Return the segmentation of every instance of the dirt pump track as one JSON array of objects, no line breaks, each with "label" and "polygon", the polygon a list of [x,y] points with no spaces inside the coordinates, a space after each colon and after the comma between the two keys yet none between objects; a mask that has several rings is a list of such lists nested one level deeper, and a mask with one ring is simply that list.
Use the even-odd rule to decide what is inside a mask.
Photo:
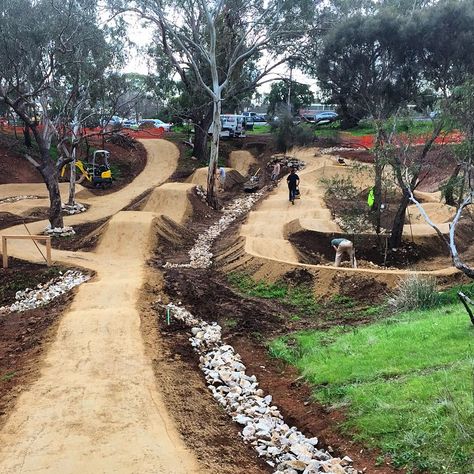
[{"label": "dirt pump track", "polygon": [[[136,196],[163,183],[175,170],[179,153],[171,143],[161,140],[143,141],[148,153],[148,161],[144,171],[130,185],[105,199],[89,195],[87,201],[92,207],[86,214],[66,218],[66,224],[72,225],[113,215],[95,252],[54,251],[53,257],[57,261],[94,270],[97,274],[93,281],[80,287],[70,308],[61,320],[56,338],[48,352],[38,380],[20,396],[13,412],[6,422],[0,434],[0,472],[12,474],[34,472],[87,473],[112,472],[187,473],[202,472],[193,453],[186,448],[166,410],[161,392],[156,385],[151,362],[146,356],[137,307],[140,290],[145,281],[145,262],[153,247],[153,223],[159,214],[150,210],[144,212],[120,211]],[[9,254],[33,261],[40,261],[31,242],[12,241]],[[31,232],[41,232],[47,224],[44,220],[30,225]],[[24,234],[23,225],[4,230],[9,234]],[[176,220],[184,217],[174,214]]]},{"label": "dirt pump track", "polygon": [[[79,189],[78,199],[90,206],[87,213],[66,217],[66,225],[77,225],[111,217],[94,252],[53,251],[53,259],[63,263],[96,271],[95,279],[80,287],[71,306],[61,320],[56,338],[49,349],[39,379],[19,397],[16,407],[0,433],[0,473],[50,472],[73,473],[98,472],[183,473],[206,472],[184,444],[164,404],[162,391],[156,385],[150,358],[146,354],[140,326],[139,302],[141,289],[147,279],[145,264],[156,244],[154,226],[163,214],[181,225],[193,213],[187,197],[195,183],[164,183],[175,171],[178,160],[178,148],[165,140],[143,140],[148,156],[146,168],[131,184],[106,197],[96,196],[84,189]],[[240,240],[246,257],[265,262],[263,267],[268,274],[270,266],[276,266],[275,274],[299,267],[335,274],[340,271],[355,275],[355,270],[301,264],[287,237],[295,226],[327,232],[339,232],[322,201],[322,190],[314,185],[322,164],[331,169],[328,159],[314,159],[314,150],[303,150],[296,155],[308,162],[308,166],[302,174],[302,200],[293,207],[288,205],[285,186],[281,185],[252,212],[241,229]],[[12,241],[9,250],[10,255],[36,262],[42,259],[30,241]],[[27,185],[3,185],[0,190],[0,197],[18,194],[45,194]],[[122,211],[130,202],[147,191],[151,191],[142,211]],[[374,276],[407,274],[402,271],[359,270],[359,275]],[[46,226],[46,220],[29,224],[31,233],[40,233]],[[5,234],[25,234],[23,225],[3,230]],[[249,156],[233,156],[239,162],[246,157],[245,169],[252,164]],[[441,274],[451,274],[453,269],[442,269]]]}]

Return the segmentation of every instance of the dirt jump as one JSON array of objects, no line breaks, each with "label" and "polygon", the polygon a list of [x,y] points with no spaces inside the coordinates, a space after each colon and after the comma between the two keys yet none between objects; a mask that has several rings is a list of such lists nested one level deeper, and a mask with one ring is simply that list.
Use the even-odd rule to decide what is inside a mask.
[{"label": "dirt jump", "polygon": [[[87,268],[97,272],[94,280],[80,288],[71,307],[62,318],[56,338],[48,352],[39,379],[19,397],[15,408],[0,433],[0,473],[51,472],[71,473],[114,472],[185,473],[202,472],[192,452],[186,448],[165,408],[160,391],[156,385],[151,362],[146,356],[137,307],[140,290],[145,280],[145,262],[154,243],[153,222],[170,204],[165,191],[151,194],[149,205],[150,212],[118,212],[138,195],[163,183],[175,170],[179,151],[171,144],[163,140],[143,141],[149,156],[146,168],[130,185],[106,199],[84,195],[82,201],[91,206],[87,213],[66,218],[66,224],[73,225],[113,215],[95,252],[80,252],[54,251],[54,260]],[[13,241],[9,251],[11,255],[35,261],[40,260],[31,242]],[[41,232],[47,224],[43,221],[29,225],[32,232]],[[4,231],[10,234],[23,234],[24,226],[17,226]],[[183,208],[181,213],[173,212],[172,218],[180,220],[187,214]],[[10,188],[6,193],[12,195]]]}]

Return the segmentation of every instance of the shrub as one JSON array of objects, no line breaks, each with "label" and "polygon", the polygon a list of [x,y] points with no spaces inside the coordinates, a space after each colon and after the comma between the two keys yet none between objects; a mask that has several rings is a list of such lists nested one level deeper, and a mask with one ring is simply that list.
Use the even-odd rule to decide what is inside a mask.
[{"label": "shrub", "polygon": [[285,116],[275,124],[272,128],[275,138],[275,144],[278,151],[285,152],[295,146],[303,146],[310,145],[314,140],[314,132],[310,126],[304,124],[294,125],[292,116]]},{"label": "shrub", "polygon": [[440,301],[440,296],[436,287],[436,280],[431,277],[424,277],[416,274],[412,274],[408,278],[400,280],[393,296],[388,302],[399,311],[407,311],[419,309],[426,309],[437,305]]}]

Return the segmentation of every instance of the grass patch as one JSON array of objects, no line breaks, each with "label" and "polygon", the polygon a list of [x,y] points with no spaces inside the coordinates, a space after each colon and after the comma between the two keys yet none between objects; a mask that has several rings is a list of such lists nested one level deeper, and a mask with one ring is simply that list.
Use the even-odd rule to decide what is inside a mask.
[{"label": "grass patch", "polygon": [[271,126],[269,125],[256,125],[254,124],[253,130],[250,130],[246,131],[246,135],[255,135],[266,134],[270,133],[271,129]]},{"label": "grass patch", "polygon": [[309,316],[315,313],[320,309],[320,305],[316,299],[310,287],[302,285],[297,286],[293,286],[280,282],[270,284],[262,281],[256,282],[248,275],[237,273],[233,273],[228,276],[229,282],[243,293],[253,297],[257,297],[267,299],[276,299],[297,309],[299,314],[292,314],[292,320],[296,320],[302,316]]},{"label": "grass patch", "polygon": [[295,365],[314,387],[314,396],[325,404],[346,408],[347,418],[343,428],[354,435],[357,440],[378,448],[392,457],[395,467],[405,467],[411,472],[418,470],[434,473],[467,474],[472,472],[474,436],[473,378],[474,360],[474,330],[460,304],[407,313],[367,326],[353,328],[350,332],[340,327],[325,331],[302,332],[274,340],[270,347],[271,354]]},{"label": "grass patch", "polygon": [[11,373],[6,373],[6,374],[0,377],[0,382],[6,382],[12,379],[16,374],[15,372],[9,372]]},{"label": "grass patch", "polygon": [[[338,121],[328,124],[319,125],[315,132],[315,136],[323,138],[336,138],[338,133],[342,131],[356,137],[370,135],[375,135],[376,131],[372,122],[367,120],[361,120],[357,126],[343,131],[340,127],[340,122]],[[431,121],[399,120],[396,127],[396,131],[399,133],[407,133],[411,135],[421,135],[429,133],[433,130],[433,125]],[[391,132],[393,124],[389,122],[388,126]]]}]

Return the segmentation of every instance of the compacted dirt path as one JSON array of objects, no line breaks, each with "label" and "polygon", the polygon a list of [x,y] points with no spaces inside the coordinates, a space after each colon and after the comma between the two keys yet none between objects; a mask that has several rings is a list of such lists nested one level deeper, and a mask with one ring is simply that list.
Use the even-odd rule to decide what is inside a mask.
[{"label": "compacted dirt path", "polygon": [[[148,154],[148,163],[143,173],[124,189],[103,199],[92,197],[88,202],[93,205],[87,213],[66,219],[68,225],[113,215],[96,251],[88,253],[53,251],[54,259],[77,264],[97,271],[94,280],[80,287],[72,305],[61,321],[56,338],[49,349],[39,379],[19,397],[15,409],[0,432],[0,472],[13,474],[36,472],[73,473],[202,473],[193,454],[186,448],[165,408],[160,390],[156,385],[151,362],[146,355],[140,327],[139,295],[145,279],[145,263],[154,243],[153,223],[161,209],[150,209],[146,212],[118,212],[140,193],[165,181],[174,171],[178,158],[178,149],[164,140],[144,141]],[[9,248],[13,255],[37,261],[34,249],[18,241]],[[33,231],[40,231],[46,224],[42,222],[30,225]],[[22,233],[20,228],[10,228],[3,233]]]},{"label": "compacted dirt path", "polygon": [[[315,149],[295,149],[291,154],[306,162],[306,168],[298,173],[301,179],[300,189],[301,197],[293,206],[288,200],[288,191],[284,175],[277,188],[266,197],[255,209],[250,212],[246,221],[241,227],[240,235],[244,240],[245,254],[267,261],[302,267],[328,273],[343,272],[348,274],[385,275],[405,275],[411,272],[404,270],[388,270],[361,268],[357,269],[347,268],[334,268],[330,266],[305,264],[300,262],[294,248],[288,239],[289,234],[301,230],[311,231],[319,233],[344,235],[332,217],[324,202],[325,187],[319,182],[323,178],[352,175],[353,183],[362,188],[369,187],[373,181],[369,173],[364,173],[362,169],[355,172],[350,168],[336,165],[335,158],[327,155],[315,154]],[[442,205],[438,203],[427,207],[432,219],[441,219],[439,226],[445,232],[449,225],[443,222],[448,211],[441,209]],[[419,219],[420,223],[414,224],[404,232],[420,235],[434,235],[434,230]],[[458,272],[453,266],[432,271],[418,271],[417,273],[437,275],[451,275]]]}]

